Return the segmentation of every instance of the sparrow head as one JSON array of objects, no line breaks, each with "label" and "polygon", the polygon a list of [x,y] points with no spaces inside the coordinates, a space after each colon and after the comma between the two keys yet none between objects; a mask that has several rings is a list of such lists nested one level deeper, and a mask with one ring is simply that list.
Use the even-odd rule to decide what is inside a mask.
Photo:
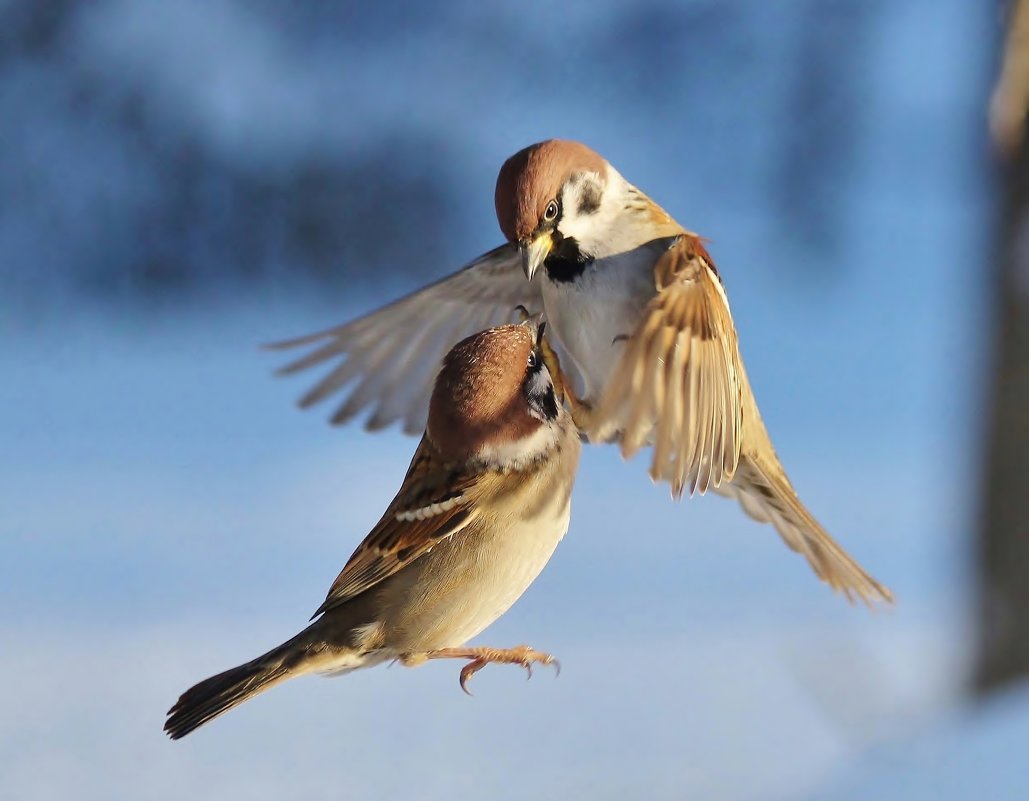
[{"label": "sparrow head", "polygon": [[481,460],[494,466],[513,468],[542,459],[556,443],[559,427],[567,413],[558,401],[551,376],[544,362],[540,345],[545,323],[537,316],[518,324],[507,325],[482,331],[461,341],[445,356],[430,399],[427,435],[447,461]]},{"label": "sparrow head", "polygon": [[626,212],[638,206],[642,211],[650,201],[624,180],[604,158],[582,143],[563,140],[549,140],[527,147],[509,158],[501,168],[496,185],[495,202],[499,224],[508,241],[517,243],[521,250],[526,278],[530,278],[543,263],[552,271],[580,270],[595,258],[602,258],[642,244],[641,233],[618,223],[627,219]]}]

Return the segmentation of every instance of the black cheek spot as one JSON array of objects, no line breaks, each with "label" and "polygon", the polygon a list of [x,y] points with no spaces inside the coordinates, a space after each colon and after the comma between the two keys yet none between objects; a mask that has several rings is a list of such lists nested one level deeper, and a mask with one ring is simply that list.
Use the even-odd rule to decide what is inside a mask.
[{"label": "black cheek spot", "polygon": [[546,420],[552,420],[556,418],[558,414],[558,406],[554,390],[552,385],[548,385],[546,391],[540,396],[536,396],[534,400],[537,408]]},{"label": "black cheek spot", "polygon": [[579,215],[588,215],[596,213],[600,206],[601,200],[601,189],[595,184],[589,181],[583,188],[577,209]]}]

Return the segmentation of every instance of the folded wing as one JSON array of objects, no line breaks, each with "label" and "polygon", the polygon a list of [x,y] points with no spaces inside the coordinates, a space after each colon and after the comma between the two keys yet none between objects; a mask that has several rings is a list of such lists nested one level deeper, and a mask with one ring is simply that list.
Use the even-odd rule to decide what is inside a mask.
[{"label": "folded wing", "polygon": [[430,441],[424,435],[404,480],[402,488],[376,526],[358,547],[333,584],[315,616],[356,596],[389,577],[436,545],[458,534],[476,519],[483,481],[488,482],[491,474],[487,472],[471,472],[444,464]]}]

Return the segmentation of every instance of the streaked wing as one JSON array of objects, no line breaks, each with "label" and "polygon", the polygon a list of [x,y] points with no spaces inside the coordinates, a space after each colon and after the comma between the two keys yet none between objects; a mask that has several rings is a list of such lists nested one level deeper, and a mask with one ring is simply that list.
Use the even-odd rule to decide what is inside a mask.
[{"label": "streaked wing", "polygon": [[890,590],[872,577],[829,535],[802,503],[781,469],[776,470],[746,455],[740,462],[738,471],[732,482],[721,485],[715,490],[720,494],[736,499],[749,516],[760,522],[770,522],[788,546],[805,557],[818,577],[852,601],[857,598],[868,604],[878,601],[893,602],[893,596]]},{"label": "streaked wing", "polygon": [[481,330],[520,319],[515,307],[522,306],[532,314],[543,310],[538,280],[526,281],[516,245],[507,244],[490,251],[456,273],[350,323],[301,337],[267,345],[276,350],[312,345],[314,350],[280,369],[278,374],[291,374],[330,361],[339,360],[332,370],[299,400],[304,409],[338,392],[346,392],[346,397],[330,419],[335,424],[344,424],[368,406],[373,410],[365,426],[374,431],[400,420],[406,433],[417,434],[424,430],[431,389],[443,356],[458,341]]},{"label": "streaked wing", "polygon": [[439,543],[457,534],[478,516],[476,487],[489,473],[473,473],[444,464],[432,444],[423,436],[400,491],[376,526],[358,547],[333,584],[315,616],[362,593],[395,573]]},{"label": "streaked wing", "polygon": [[779,460],[760,415],[749,381],[744,370],[741,374],[744,398],[744,426],[745,448],[733,480],[716,488],[717,493],[736,499],[748,515],[759,522],[770,522],[788,546],[805,557],[816,574],[834,589],[841,592],[852,602],[856,597],[869,604],[877,600],[893,602],[892,592],[872,577],[832,538],[800,500]]},{"label": "streaked wing", "polygon": [[640,325],[631,336],[590,418],[589,439],[602,441],[620,434],[622,454],[627,458],[649,442],[654,444],[650,474],[654,479],[670,482],[673,494],[680,497],[685,488],[703,493],[732,479],[740,457],[742,417],[740,374],[741,367],[736,334],[724,292],[710,256],[696,237],[685,233],[659,258],[654,269],[657,292],[645,308]]}]

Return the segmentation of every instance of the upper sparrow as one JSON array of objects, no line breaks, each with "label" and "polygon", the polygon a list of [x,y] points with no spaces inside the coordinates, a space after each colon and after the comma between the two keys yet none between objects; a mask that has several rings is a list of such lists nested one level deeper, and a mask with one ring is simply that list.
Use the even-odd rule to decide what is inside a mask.
[{"label": "upper sparrow", "polygon": [[619,440],[625,457],[652,443],[651,477],[669,482],[674,495],[710,489],[737,499],[749,516],[772,523],[790,548],[803,553],[819,577],[850,598],[891,600],[892,596],[832,539],[798,498],[779,460],[763,423],[743,364],[723,282],[702,242],[591,149],[576,142],[550,140],[527,147],[507,160],[500,171],[495,192],[496,213],[507,243],[479,257],[457,273],[351,323],[274,345],[280,347],[319,343],[312,352],[282,369],[287,374],[340,356],[344,359],[300,401],[308,407],[356,379],[332,420],[341,423],[371,405],[370,430],[400,419],[409,433],[419,429],[425,416],[431,366],[443,350],[467,332],[511,318],[517,306],[545,311],[571,377],[567,400],[576,423],[591,441]]},{"label": "upper sparrow", "polygon": [[186,691],[169,712],[164,731],[178,739],[206,722],[285,679],[309,673],[341,673],[391,660],[411,665],[435,658],[470,659],[460,674],[462,688],[470,675],[489,662],[551,664],[553,658],[526,646],[507,649],[461,647],[504,613],[522,594],[544,567],[569,526],[571,492],[580,450],[579,436],[553,384],[541,338],[542,324],[534,319],[485,331],[461,341],[445,356],[429,404],[427,427],[399,491],[382,518],[353,554],[315,614],[316,621],[291,639],[254,660],[209,678]]}]

